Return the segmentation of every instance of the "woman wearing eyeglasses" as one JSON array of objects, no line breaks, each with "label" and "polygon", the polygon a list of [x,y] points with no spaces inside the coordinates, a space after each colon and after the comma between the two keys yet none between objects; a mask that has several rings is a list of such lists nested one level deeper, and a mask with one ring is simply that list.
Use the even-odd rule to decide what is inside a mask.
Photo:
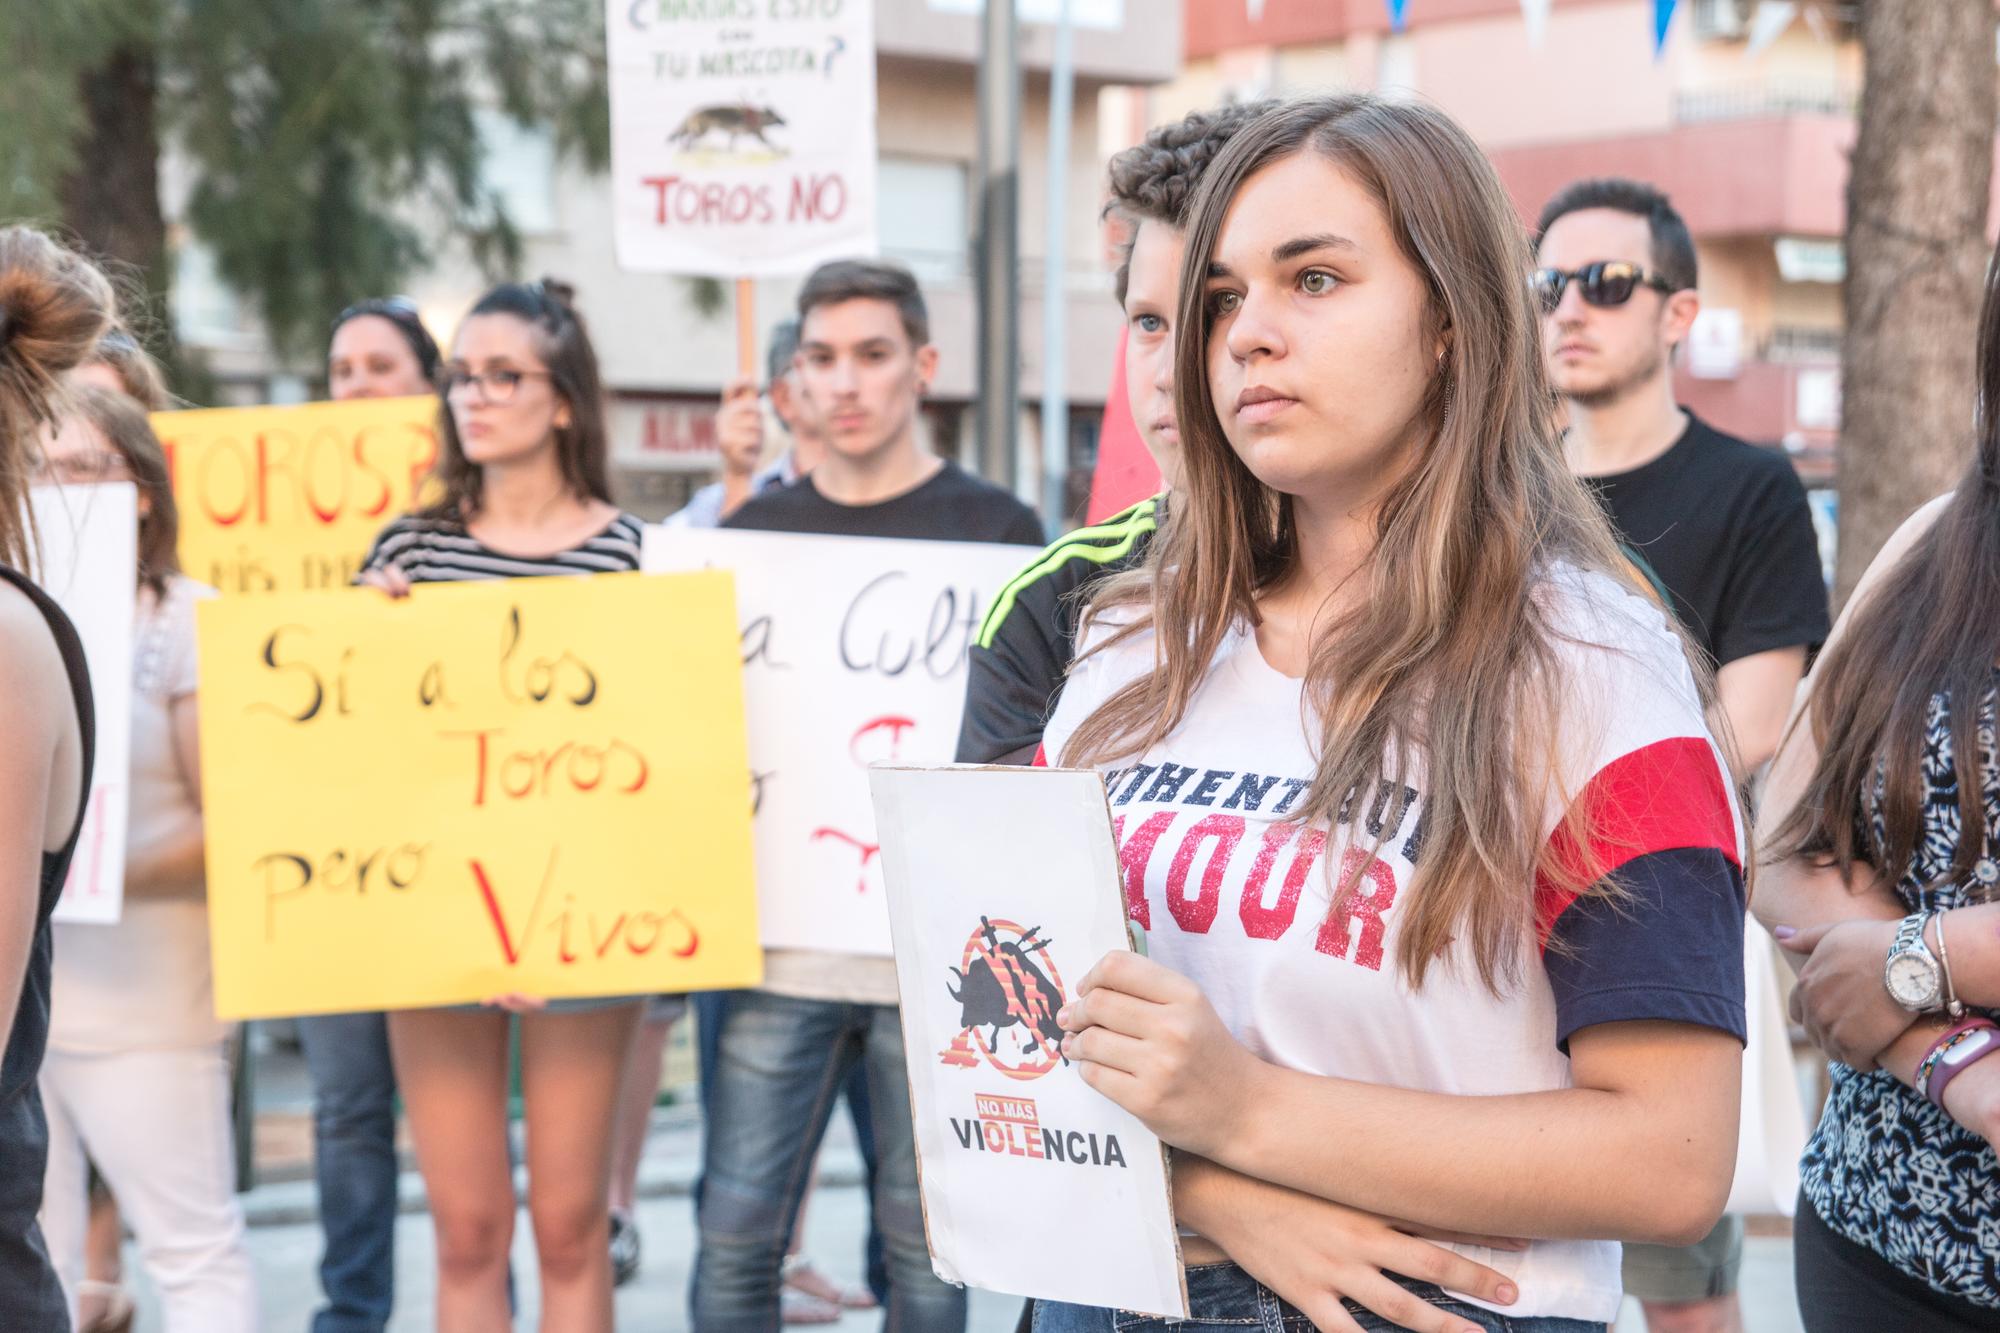
[{"label": "woman wearing eyeglasses", "polygon": [[[311,1333],[382,1333],[392,1313],[398,1164],[395,1136],[396,1084],[384,1014],[366,1012],[301,1017],[297,1025],[312,1081],[314,1102],[314,1165],[323,1248],[319,1272],[326,1304],[315,1316]],[[435,393],[441,355],[412,301],[394,296],[360,301],[342,311],[332,323],[327,372],[330,395],[336,401]]]},{"label": "woman wearing eyeglasses", "polygon": [[[635,999],[549,1000],[510,994],[477,1006],[395,1012],[388,1017],[391,1048],[430,1202],[439,1257],[437,1328],[441,1333],[486,1333],[511,1326],[506,1274],[516,1204],[508,1152],[507,1075],[510,1016],[519,1016],[529,1213],[540,1264],[541,1328],[549,1333],[599,1333],[612,1327],[612,1276],[608,1245],[608,1186],[614,1104],[642,1005]],[[587,334],[564,289],[541,283],[498,286],[480,300],[462,324],[443,369],[437,502],[386,527],[364,563],[361,581],[401,597],[416,583],[637,570],[642,526],[609,500],[605,422],[598,366]]]},{"label": "woman wearing eyeglasses", "polygon": [[[204,838],[197,731],[195,606],[214,592],[181,574],[175,551],[179,522],[165,456],[141,408],[122,393],[93,386],[76,389],[72,406],[44,445],[44,476],[72,490],[72,505],[90,505],[90,486],[132,481],[140,498],[133,657],[129,807],[123,911],[118,923],[57,925],[49,1049],[40,1080],[50,1136],[43,1222],[49,1250],[75,1311],[83,1295],[109,1295],[85,1281],[86,1154],[104,1178],[136,1236],[142,1265],[159,1293],[168,1333],[251,1333],[258,1326],[254,1275],[236,1195],[226,1025],[215,1019],[203,861]],[[131,1304],[112,1297],[87,1328],[130,1328]]]}]

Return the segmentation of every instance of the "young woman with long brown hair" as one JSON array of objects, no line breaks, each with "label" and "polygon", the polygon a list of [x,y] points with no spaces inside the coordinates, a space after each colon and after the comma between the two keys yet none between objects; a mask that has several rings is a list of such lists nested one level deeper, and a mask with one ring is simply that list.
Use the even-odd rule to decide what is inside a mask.
[{"label": "young woman with long brown hair", "polygon": [[[512,1327],[507,1264],[517,1205],[508,1146],[507,1085],[510,1019],[518,1014],[530,1219],[540,1265],[541,1329],[549,1333],[609,1333],[613,1316],[608,1221],[610,1147],[615,1100],[641,1009],[637,999],[552,1000],[507,994],[480,1006],[399,1011],[387,1018],[396,1079],[405,1103],[436,1230],[439,1268],[436,1325],[440,1333],[487,1333]],[[566,289],[547,282],[498,286],[480,299],[460,326],[443,370],[436,502],[387,526],[365,560],[361,581],[401,596],[415,583],[637,570],[641,525],[610,502],[603,395],[594,349]]]},{"label": "young woman with long brown hair", "polygon": [[[1175,376],[1186,498],[1143,569],[1117,579],[1092,604],[1085,651],[1046,735],[1050,759],[1107,770],[1132,918],[1149,932],[1150,956],[1112,954],[1086,976],[1060,1017],[1082,1076],[1171,1144],[1196,1317],[1270,1328],[1577,1331],[1607,1324],[1621,1303],[1617,1239],[1688,1242],[1713,1225],[1730,1183],[1743,1029],[1741,849],[1727,769],[1703,721],[1704,687],[1681,639],[1631,576],[1602,518],[1564,465],[1539,356],[1524,232],[1490,165],[1453,121],[1424,105],[1349,95],[1288,104],[1239,131],[1201,180],[1182,271]],[[1506,1277],[1457,1296],[1419,1279],[1454,1281],[1441,1262],[1401,1276],[1350,1270],[1343,1240],[1357,1212],[1405,1218]],[[1044,1305],[1037,1326],[1052,1333],[1113,1328],[1111,1313]],[[1519,1251],[1467,1242],[1464,1232],[1528,1238]]]},{"label": "young woman with long brown hair", "polygon": [[109,283],[89,262],[31,228],[0,228],[0,738],[0,942],[0,1031],[6,1037],[0,1061],[0,1324],[10,1328],[67,1328],[69,1313],[37,1226],[49,1138],[36,1083],[50,1027],[51,919],[80,830],[92,759],[93,717],[82,644],[67,617],[31,581],[34,537],[25,517],[27,484],[38,455],[38,433],[62,405],[62,376],[83,362],[111,321],[115,303]]},{"label": "young woman with long brown hair", "polygon": [[1803,1159],[1794,1251],[1801,1311],[1810,1333],[1907,1328],[1946,1331],[2000,1328],[2000,1024],[2000,757],[1996,757],[1996,662],[2000,662],[2000,262],[1990,266],[1979,334],[1974,456],[1957,489],[1916,513],[1875,558],[1809,679],[1802,707],[1773,764],[1763,809],[1771,845],[1755,909],[1801,964],[1796,1004],[1811,1037],[1834,1061],[1823,1117]]}]

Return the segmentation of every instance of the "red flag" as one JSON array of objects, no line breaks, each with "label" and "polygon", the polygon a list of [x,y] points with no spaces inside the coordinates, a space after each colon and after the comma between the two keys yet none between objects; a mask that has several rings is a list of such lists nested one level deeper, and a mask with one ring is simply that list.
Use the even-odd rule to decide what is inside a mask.
[{"label": "red flag", "polygon": [[1113,378],[1101,424],[1096,465],[1084,523],[1093,525],[1158,492],[1163,484],[1159,470],[1145,446],[1131,414],[1125,384],[1125,332],[1121,329],[1114,361]]}]

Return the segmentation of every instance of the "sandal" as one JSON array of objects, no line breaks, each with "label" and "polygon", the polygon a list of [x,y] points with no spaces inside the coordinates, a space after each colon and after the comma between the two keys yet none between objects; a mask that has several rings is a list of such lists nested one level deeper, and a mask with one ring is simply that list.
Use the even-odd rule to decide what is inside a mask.
[{"label": "sandal", "polygon": [[796,1288],[783,1288],[780,1293],[782,1322],[787,1325],[831,1325],[840,1323],[844,1316],[839,1306]]},{"label": "sandal", "polygon": [[809,1258],[801,1253],[785,1257],[781,1271],[785,1287],[797,1291],[842,1310],[866,1310],[876,1308],[877,1302],[871,1291],[864,1287],[850,1288],[844,1287],[817,1269]]},{"label": "sandal", "polygon": [[80,1318],[76,1333],[131,1333],[136,1316],[136,1306],[132,1298],[118,1283],[89,1279],[79,1281],[77,1289],[80,1310],[94,1298],[102,1303],[102,1309],[88,1318]]}]

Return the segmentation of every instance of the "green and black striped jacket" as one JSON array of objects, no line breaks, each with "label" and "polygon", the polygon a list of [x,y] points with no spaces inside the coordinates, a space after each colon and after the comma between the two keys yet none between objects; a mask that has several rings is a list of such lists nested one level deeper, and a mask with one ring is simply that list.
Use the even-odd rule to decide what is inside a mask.
[{"label": "green and black striped jacket", "polygon": [[1079,619],[1094,586],[1104,577],[1137,566],[1164,515],[1164,498],[1155,496],[1101,523],[1071,531],[1046,548],[1000,591],[984,619],[970,653],[968,692],[956,757],[960,763],[1031,763],[1074,656]]}]

